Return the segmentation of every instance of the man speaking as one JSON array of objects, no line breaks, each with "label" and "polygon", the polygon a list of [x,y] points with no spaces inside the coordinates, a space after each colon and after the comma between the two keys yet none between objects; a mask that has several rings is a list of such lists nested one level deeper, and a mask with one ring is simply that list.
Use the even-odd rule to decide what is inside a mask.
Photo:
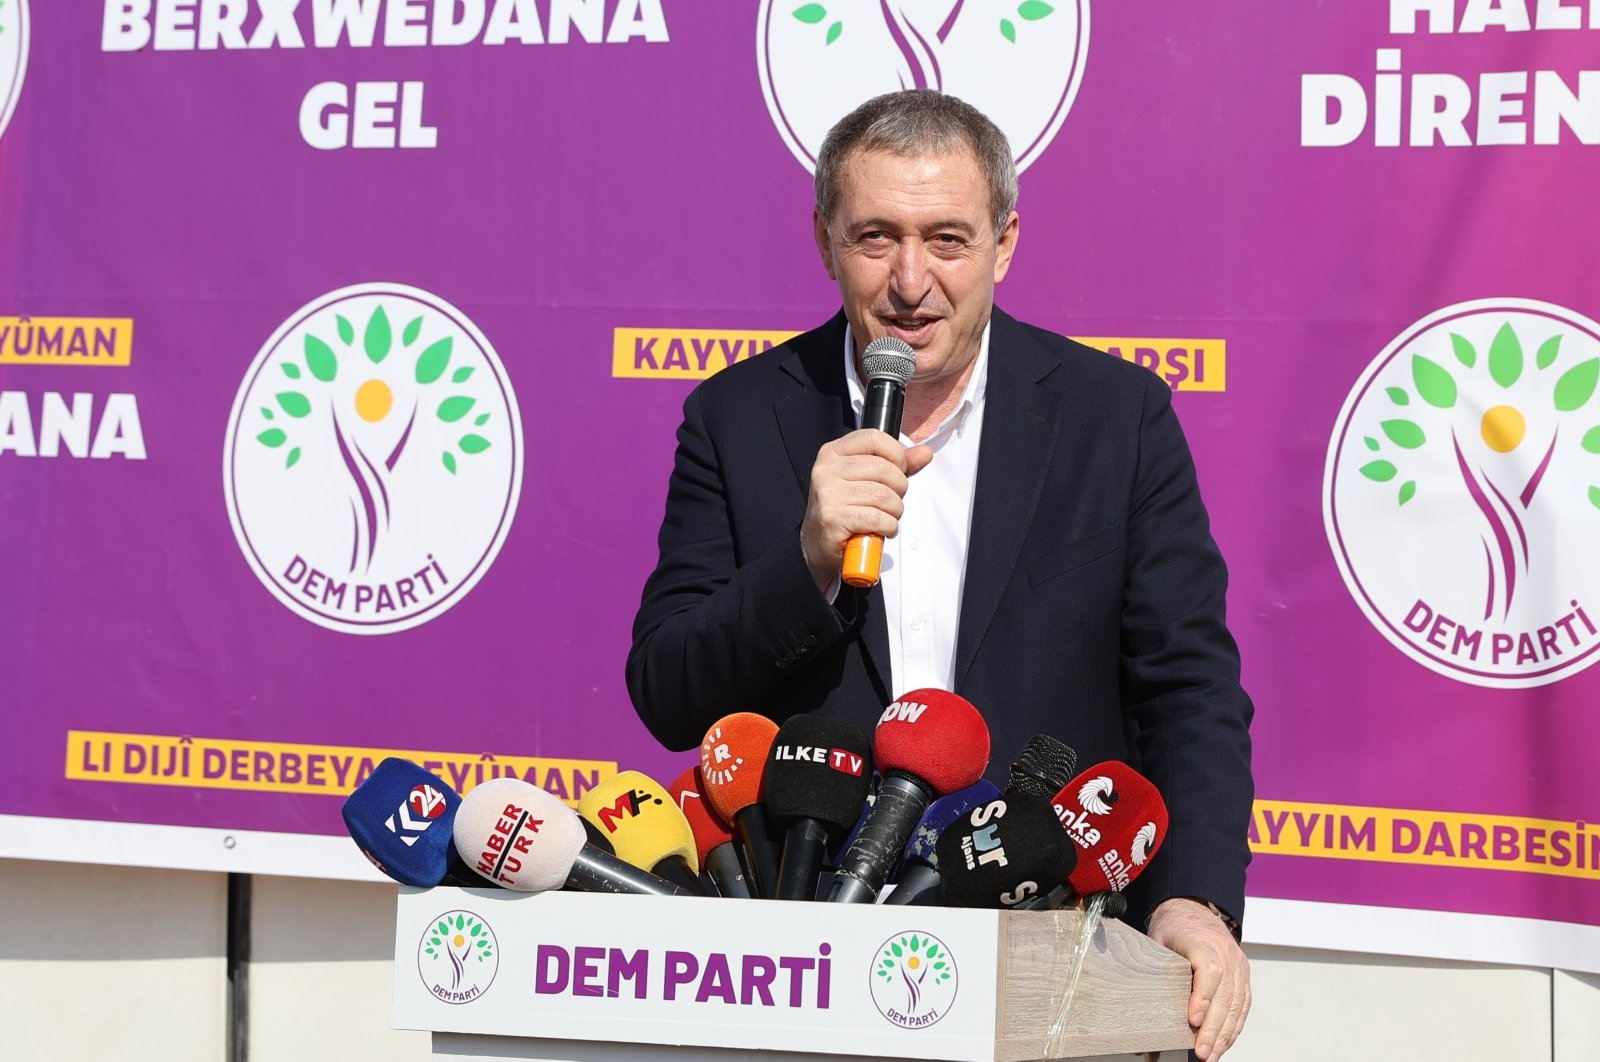
[{"label": "man speaking", "polygon": [[[660,536],[660,560],[644,589],[626,675],[639,717],[668,748],[689,749],[722,714],[753,709],[780,721],[800,711],[852,720],[869,729],[897,691],[931,686],[957,691],[985,712],[999,759],[990,772],[1003,785],[1007,754],[1043,732],[1074,745],[1082,762],[1126,760],[1158,786],[1172,813],[1163,853],[1130,889],[1131,920],[1147,919],[1150,936],[1190,959],[1195,974],[1189,1008],[1199,1058],[1216,1059],[1235,1041],[1249,1007],[1248,963],[1232,932],[1243,909],[1251,783],[1248,697],[1240,687],[1238,654],[1224,621],[1226,579],[1168,389],[1153,373],[1015,320],[994,306],[994,288],[1008,273],[1019,235],[1016,168],[1004,134],[979,112],[955,98],[920,89],[874,98],[844,118],[825,139],[816,170],[815,240],[826,272],[839,285],[843,310],[825,325],[707,379],[687,398]],[[898,439],[861,425],[866,345],[885,336],[904,341],[916,355]],[[884,537],[881,583],[860,589],[839,578],[847,541],[864,533]]]}]

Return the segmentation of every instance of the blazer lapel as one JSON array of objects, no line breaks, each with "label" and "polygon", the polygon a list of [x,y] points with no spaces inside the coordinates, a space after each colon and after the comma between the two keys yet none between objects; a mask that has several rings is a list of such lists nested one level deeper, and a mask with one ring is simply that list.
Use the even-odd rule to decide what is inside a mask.
[{"label": "blazer lapel", "polygon": [[[807,336],[804,345],[798,343],[781,367],[800,385],[773,405],[782,439],[800,490],[802,510],[809,493],[811,471],[821,446],[857,427],[843,372],[845,318],[842,311],[826,325]],[[858,591],[844,586],[839,593],[855,595],[865,656],[879,689],[889,689],[889,644],[880,591]]]},{"label": "blazer lapel", "polygon": [[1060,431],[1062,394],[1041,383],[1060,363],[1035,343],[1024,327],[996,307],[992,317],[984,416],[956,654],[955,685],[958,692],[1009,583],[1035,512]]}]

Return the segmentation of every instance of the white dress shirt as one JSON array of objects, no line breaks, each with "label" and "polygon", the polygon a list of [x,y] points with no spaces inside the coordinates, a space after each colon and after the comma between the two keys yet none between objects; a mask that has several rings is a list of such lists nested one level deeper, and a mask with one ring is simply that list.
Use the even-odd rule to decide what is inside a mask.
[{"label": "white dress shirt", "polygon": [[[953,689],[956,643],[964,583],[984,407],[990,332],[987,325],[981,337],[976,365],[955,409],[923,443],[935,452],[929,464],[910,478],[897,537],[885,539],[880,583],[889,635],[891,697],[923,687]],[[847,324],[843,353],[850,398],[859,427],[866,388],[857,371],[852,334]],[[902,432],[899,441],[906,447],[917,445]]]}]

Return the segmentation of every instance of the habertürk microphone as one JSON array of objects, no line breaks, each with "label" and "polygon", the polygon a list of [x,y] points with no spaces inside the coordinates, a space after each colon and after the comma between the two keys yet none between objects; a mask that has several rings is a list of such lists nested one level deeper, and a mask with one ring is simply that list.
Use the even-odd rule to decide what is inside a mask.
[{"label": "habert\u00fcrk microphone", "polygon": [[[907,343],[894,337],[884,337],[871,341],[863,352],[862,366],[867,382],[862,418],[862,428],[876,428],[898,441],[900,432],[905,389],[916,369],[915,353]],[[847,540],[841,572],[843,582],[853,587],[864,588],[876,585],[879,580],[884,538],[874,534],[858,534]]]}]

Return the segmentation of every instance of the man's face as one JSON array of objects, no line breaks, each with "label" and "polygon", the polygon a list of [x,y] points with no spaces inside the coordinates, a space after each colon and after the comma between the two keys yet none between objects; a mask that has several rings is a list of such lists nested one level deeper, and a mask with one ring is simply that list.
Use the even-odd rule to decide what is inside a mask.
[{"label": "man's face", "polygon": [[814,213],[815,238],[829,277],[837,281],[859,353],[872,340],[889,335],[907,342],[918,357],[914,381],[924,383],[961,374],[975,357],[992,309],[994,288],[1008,270],[1018,234],[1018,215],[1013,211],[996,240],[987,183],[973,153],[964,149],[950,153],[906,157],[884,151],[856,151],[847,156],[841,168],[838,202],[831,220]]}]

